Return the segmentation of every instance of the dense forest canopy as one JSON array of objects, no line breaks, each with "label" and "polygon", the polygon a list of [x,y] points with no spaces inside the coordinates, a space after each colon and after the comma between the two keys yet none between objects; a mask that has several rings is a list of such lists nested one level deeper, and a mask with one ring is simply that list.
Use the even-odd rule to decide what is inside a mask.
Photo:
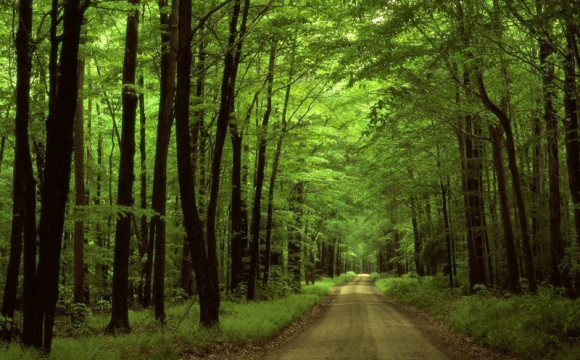
[{"label": "dense forest canopy", "polygon": [[218,324],[223,301],[259,301],[298,291],[302,285],[351,271],[447,277],[450,288],[461,287],[467,295],[486,289],[501,294],[535,293],[550,285],[571,299],[580,295],[580,145],[578,129],[580,2],[575,0],[359,0],[212,0],[42,1],[0,1],[0,70],[0,286],[3,290],[0,333],[8,341],[17,332],[23,344],[50,351],[56,317],[68,316],[75,326],[82,327],[91,311],[110,314],[107,333],[130,332],[129,310],[153,308],[155,320],[165,323],[167,306],[195,298],[199,305],[199,321],[208,328]]}]

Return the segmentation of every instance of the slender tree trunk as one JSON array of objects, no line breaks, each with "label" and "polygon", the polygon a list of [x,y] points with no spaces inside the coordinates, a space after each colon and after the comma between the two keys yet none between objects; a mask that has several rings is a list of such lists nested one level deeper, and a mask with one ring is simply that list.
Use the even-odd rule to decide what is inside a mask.
[{"label": "slender tree trunk", "polygon": [[[560,178],[559,150],[558,149],[558,131],[556,114],[553,107],[553,101],[555,97],[554,91],[552,85],[555,79],[554,65],[548,62],[550,57],[554,52],[552,45],[546,39],[539,39],[539,45],[540,51],[539,55],[541,67],[544,70],[542,74],[543,89],[544,117],[546,129],[548,162],[549,194],[550,255],[550,282],[552,286],[559,287],[564,286],[565,282],[569,283],[567,287],[570,291],[570,282],[568,278],[569,275],[567,271],[561,272],[560,265],[565,255],[565,245],[561,230]],[[539,14],[543,11],[541,5],[538,1],[537,5]]]},{"label": "slender tree trunk", "polygon": [[[231,212],[232,229],[231,254],[232,263],[231,282],[231,290],[234,291],[238,288],[244,277],[244,263],[242,261],[247,243],[248,230],[246,205],[243,199],[242,176],[243,163],[242,159],[243,141],[243,135],[236,122],[230,120],[228,124],[230,129],[231,134],[233,155],[232,178],[232,189]],[[243,45],[243,39],[246,33],[247,21],[247,15],[242,17],[234,61],[234,65],[232,73],[231,85],[228,90],[229,91],[228,98],[230,102],[230,117],[235,120],[235,85],[237,77],[238,69],[241,60]],[[257,100],[259,91],[257,92],[248,110],[245,123],[249,121],[253,107]],[[245,2],[244,14],[247,14],[249,2]]]},{"label": "slender tree trunk", "polygon": [[[12,225],[10,243],[10,253],[2,304],[0,315],[14,320],[15,311],[23,236],[24,240],[23,312],[24,318],[22,337],[24,344],[31,344],[33,332],[36,258],[36,184],[33,173],[32,162],[30,154],[28,128],[30,113],[30,89],[31,67],[30,39],[33,12],[31,0],[21,0],[18,7],[19,25],[16,36],[17,75],[15,132],[16,138],[13,190],[14,197]],[[12,335],[11,331],[0,334],[4,340],[10,340]]]},{"label": "slender tree trunk", "polygon": [[504,239],[507,257],[509,289],[515,293],[521,293],[521,288],[519,278],[519,273],[517,259],[517,255],[509,207],[507,184],[503,163],[502,150],[503,130],[500,128],[494,128],[490,127],[494,165],[497,177],[497,181],[500,203],[500,211],[502,218],[502,222],[504,235]]},{"label": "slender tree trunk", "polygon": [[[125,44],[125,54],[123,68],[123,89],[122,96],[123,110],[121,143],[120,148],[121,153],[118,184],[117,206],[132,207],[133,203],[134,165],[136,113],[138,97],[134,90],[136,82],[136,62],[138,42],[139,7],[140,0],[128,0],[135,10],[128,13]],[[106,329],[110,332],[130,332],[128,313],[128,295],[129,265],[131,230],[131,215],[124,212],[118,214],[116,230],[114,254],[112,302],[112,311],[111,320]]]},{"label": "slender tree trunk", "polygon": [[291,285],[296,292],[301,288],[302,244],[302,222],[301,218],[302,206],[304,203],[304,182],[299,182],[295,185],[294,192],[294,205],[292,206],[295,218],[296,230],[290,232],[288,242],[288,268],[291,279]]},{"label": "slender tree trunk", "polygon": [[442,211],[444,223],[446,243],[447,259],[447,268],[450,288],[454,287],[452,259],[451,238],[451,233],[449,221],[448,209],[447,200],[447,196],[448,188],[444,185],[443,180],[441,173],[440,148],[437,144],[437,164],[439,172],[439,179],[442,201]]},{"label": "slender tree trunk", "polygon": [[481,93],[483,103],[500,121],[505,133],[509,168],[512,176],[512,185],[514,190],[515,200],[517,207],[521,230],[522,242],[524,252],[526,272],[529,284],[530,290],[534,294],[537,290],[537,285],[531,248],[528,221],[525,204],[520,173],[517,163],[517,159],[513,133],[511,125],[511,121],[505,113],[496,105],[490,100],[486,90],[482,71],[477,71],[477,81],[479,89]]},{"label": "slender tree trunk", "polygon": [[177,27],[179,0],[172,0],[171,14],[166,14],[165,9],[168,5],[168,1],[162,0],[158,2],[160,12],[162,32],[161,39],[162,44],[160,105],[158,123],[152,201],[152,208],[156,215],[151,219],[150,244],[154,244],[155,250],[155,257],[153,287],[153,294],[155,305],[155,319],[161,323],[165,321],[164,301],[165,273],[165,232],[166,224],[164,219],[166,212],[167,190],[167,158],[173,120],[173,103],[175,87],[175,78],[177,55]]},{"label": "slender tree trunk", "polygon": [[[217,200],[220,184],[221,159],[230,115],[229,86],[235,86],[232,82],[232,72],[235,67],[233,54],[238,20],[240,12],[240,0],[235,0],[230,26],[230,36],[228,42],[222,86],[220,110],[217,123],[217,129],[212,168],[212,181],[210,198],[207,215],[207,249],[204,239],[203,225],[197,208],[191,157],[191,141],[189,127],[189,115],[190,77],[192,58],[190,43],[192,33],[191,22],[191,0],[181,0],[179,10],[179,45],[177,94],[175,107],[177,144],[178,170],[183,215],[187,238],[190,245],[193,264],[198,289],[200,297],[200,321],[202,325],[207,327],[217,325],[219,321],[219,311],[220,299],[215,226],[217,207]],[[244,9],[244,17],[247,17],[247,9]]]},{"label": "slender tree trunk", "polygon": [[410,196],[410,201],[412,213],[412,223],[414,238],[414,260],[417,274],[422,277],[425,276],[425,271],[421,260],[422,242],[421,235],[419,231],[417,218],[416,201],[414,196]]},{"label": "slender tree trunk", "polygon": [[[144,94],[142,90],[139,95],[140,123],[140,200],[140,206],[141,210],[147,210],[147,165],[146,142],[146,126],[145,103]],[[143,259],[148,251],[148,231],[147,216],[143,214],[140,219],[140,234],[141,241],[138,247],[140,258]],[[145,283],[145,279],[148,273],[151,279],[151,274],[149,258],[142,264],[143,265],[139,287],[139,303],[143,306],[145,306],[145,295],[144,291]],[[142,74],[138,79],[140,88],[144,88],[144,79]]]},{"label": "slender tree trunk", "polygon": [[[76,107],[74,131],[74,156],[75,166],[74,170],[75,178],[75,210],[82,214],[82,209],[86,204],[85,176],[84,167],[84,119],[83,98],[82,91],[84,84],[85,61],[83,56],[79,56],[78,67],[78,84],[79,94]],[[74,225],[74,287],[73,291],[75,303],[79,304],[84,302],[85,283],[84,244],[85,240],[84,225],[84,220],[77,219]],[[85,320],[76,316],[80,314],[73,314],[73,322],[82,322]],[[81,43],[86,42],[82,38]]]},{"label": "slender tree trunk", "polygon": [[276,56],[277,40],[273,40],[271,46],[268,70],[268,76],[267,103],[265,112],[261,127],[259,131],[258,159],[255,189],[254,202],[252,212],[251,232],[252,236],[250,270],[250,276],[248,280],[247,300],[254,300],[255,296],[256,277],[258,270],[260,243],[261,213],[261,202],[264,179],[264,174],[266,162],[266,156],[267,140],[266,136],[269,122],[272,110],[272,99],[273,91],[274,71]]},{"label": "slender tree trunk", "polygon": [[[73,144],[73,129],[78,92],[77,81],[77,72],[80,32],[85,8],[88,2],[81,9],[80,0],[71,0],[63,4],[64,9],[61,18],[58,10],[59,6],[58,1],[54,0],[52,4],[51,19],[51,104],[47,121],[46,162],[45,177],[41,197],[41,214],[39,232],[40,241],[37,279],[33,345],[47,352],[51,349],[56,306],[58,298],[58,285],[61,245],[67,196],[68,196]],[[56,85],[57,68],[55,63],[60,42],[60,58],[58,82],[58,89]],[[57,25],[62,22],[64,36],[59,40],[56,35]]]},{"label": "slender tree trunk", "polygon": [[[564,99],[565,117],[564,124],[566,133],[565,137],[569,185],[572,201],[574,205],[574,221],[576,233],[576,241],[580,245],[580,143],[578,119],[578,110],[575,61],[574,52],[576,48],[575,33],[575,27],[569,22],[566,27],[566,44],[567,44],[564,61]],[[576,273],[575,287],[577,292],[580,292],[580,272]]]}]

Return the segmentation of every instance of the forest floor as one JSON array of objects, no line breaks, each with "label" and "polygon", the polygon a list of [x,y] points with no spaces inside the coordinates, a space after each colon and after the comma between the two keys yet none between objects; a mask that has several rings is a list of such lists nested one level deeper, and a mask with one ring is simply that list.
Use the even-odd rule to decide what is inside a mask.
[{"label": "forest floor", "polygon": [[353,280],[335,289],[333,293],[306,315],[272,339],[252,344],[247,344],[242,348],[226,350],[212,354],[209,359],[235,359],[239,360],[262,359],[274,360],[315,359],[362,359],[366,360],[383,359],[398,359],[437,360],[441,359],[500,360],[517,360],[515,358],[477,344],[474,340],[450,329],[441,322],[428,314],[394,302],[378,292],[369,275],[359,275]]}]

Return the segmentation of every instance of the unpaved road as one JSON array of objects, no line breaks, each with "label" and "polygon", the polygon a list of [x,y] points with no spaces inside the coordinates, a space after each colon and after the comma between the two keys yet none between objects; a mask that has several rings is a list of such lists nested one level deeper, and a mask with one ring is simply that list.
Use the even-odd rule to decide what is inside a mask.
[{"label": "unpaved road", "polygon": [[369,275],[359,275],[353,280],[340,288],[339,293],[335,295],[324,315],[314,324],[308,328],[291,342],[281,348],[274,351],[265,358],[269,360],[315,360],[319,359],[346,360],[400,360],[447,360],[451,358],[431,343],[412,322],[385,302],[383,296],[377,293]]}]

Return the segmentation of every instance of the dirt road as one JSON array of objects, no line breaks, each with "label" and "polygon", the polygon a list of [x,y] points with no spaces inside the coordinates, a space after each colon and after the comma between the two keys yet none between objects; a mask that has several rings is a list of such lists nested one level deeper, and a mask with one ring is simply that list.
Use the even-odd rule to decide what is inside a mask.
[{"label": "dirt road", "polygon": [[359,275],[352,281],[341,287],[339,292],[328,306],[328,310],[322,315],[321,319],[311,326],[290,343],[271,353],[266,359],[271,360],[312,360],[321,359],[344,360],[376,360],[380,359],[431,360],[451,359],[432,344],[417,328],[412,322],[386,303],[381,295],[376,292],[375,287],[369,275]]}]

